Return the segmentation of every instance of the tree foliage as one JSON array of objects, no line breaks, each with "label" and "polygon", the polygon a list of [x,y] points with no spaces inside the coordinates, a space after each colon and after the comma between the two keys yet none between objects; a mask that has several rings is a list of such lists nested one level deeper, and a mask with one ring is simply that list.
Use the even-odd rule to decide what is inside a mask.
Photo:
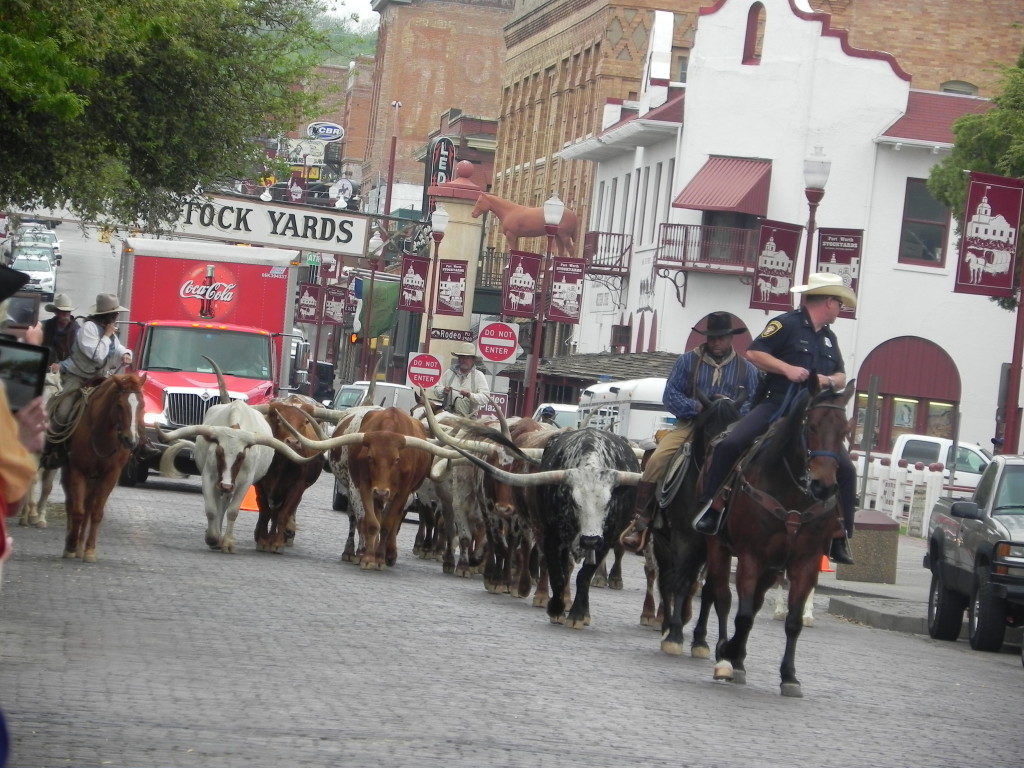
[{"label": "tree foliage", "polygon": [[321,93],[305,86],[310,72],[328,50],[317,0],[5,0],[0,10],[0,208],[67,207],[84,219],[151,226],[174,217],[183,199],[197,187],[212,188],[249,175],[262,161],[263,147],[252,139],[282,134],[316,113]]},{"label": "tree foliage", "polygon": [[[967,170],[1015,178],[1024,178],[1024,51],[1014,66],[1004,68],[1002,84],[999,94],[993,97],[993,108],[986,113],[966,115],[958,119],[953,126],[955,141],[952,153],[933,168],[927,184],[932,195],[950,209],[957,225],[964,220],[968,180]],[[1021,285],[1021,270],[1024,266],[1021,242],[1018,242],[1016,288]],[[997,299],[1003,308],[1014,309],[1017,304],[1017,299]]]},{"label": "tree foliage", "polygon": [[346,66],[358,56],[375,54],[377,38],[377,24],[372,20],[358,21],[358,17],[342,18],[331,16],[323,16],[320,22],[320,27],[327,38],[327,50],[326,63]]}]

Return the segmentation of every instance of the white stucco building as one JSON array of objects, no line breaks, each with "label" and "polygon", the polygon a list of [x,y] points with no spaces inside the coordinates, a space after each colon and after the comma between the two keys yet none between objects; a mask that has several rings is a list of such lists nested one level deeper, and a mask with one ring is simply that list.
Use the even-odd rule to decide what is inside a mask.
[{"label": "white stucco building", "polygon": [[[690,331],[711,311],[728,310],[756,336],[773,313],[749,309],[752,291],[788,291],[789,260],[796,259],[796,282],[801,282],[805,244],[795,253],[755,254],[762,219],[806,225],[809,215],[803,161],[819,147],[831,164],[815,226],[863,231],[862,249],[848,266],[823,253],[823,268],[856,280],[859,302],[855,318],[840,318],[835,325],[849,375],[858,377],[857,392],[866,392],[871,374],[879,376],[881,399],[880,449],[903,431],[949,435],[959,411],[961,439],[988,443],[997,432],[996,409],[1001,372],[1011,356],[1014,316],[986,298],[953,293],[957,261],[955,228],[946,209],[931,197],[924,184],[934,164],[950,152],[952,123],[959,115],[988,110],[988,101],[966,96],[913,90],[911,77],[890,54],[852,49],[843,31],[831,29],[829,15],[812,12],[804,0],[720,0],[701,11],[685,84],[668,80],[673,14],[656,11],[643,93],[635,103],[607,105],[604,130],[562,150],[562,157],[596,162],[594,205],[584,252],[591,257],[576,348],[579,353],[608,351],[628,326],[629,350],[682,352],[703,338]],[[766,257],[780,272],[764,285],[752,285],[757,259]],[[608,242],[627,243],[629,247],[608,249]],[[750,340],[736,336],[741,349]]]}]

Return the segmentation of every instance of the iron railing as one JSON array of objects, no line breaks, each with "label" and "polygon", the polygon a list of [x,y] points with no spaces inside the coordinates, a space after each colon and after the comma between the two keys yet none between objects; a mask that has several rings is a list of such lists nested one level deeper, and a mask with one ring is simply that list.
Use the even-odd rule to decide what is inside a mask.
[{"label": "iron railing", "polygon": [[701,225],[661,224],[658,247],[655,258],[655,268],[662,269],[748,275],[754,274],[757,258],[756,250],[758,239],[758,230],[753,230]]},{"label": "iron railing", "polygon": [[584,237],[583,255],[587,263],[586,270],[588,274],[600,274],[624,277],[628,275],[631,264],[632,254],[632,235],[626,234],[606,232],[587,232]]},{"label": "iron railing", "polygon": [[478,256],[476,282],[476,288],[486,288],[501,289],[504,275],[508,268],[509,260],[509,254],[505,252],[498,252],[492,247],[488,247]]}]

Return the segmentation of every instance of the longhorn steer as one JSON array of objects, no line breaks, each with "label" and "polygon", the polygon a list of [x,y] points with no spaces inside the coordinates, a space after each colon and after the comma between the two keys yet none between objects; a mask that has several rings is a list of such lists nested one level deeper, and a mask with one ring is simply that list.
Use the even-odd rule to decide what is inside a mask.
[{"label": "longhorn steer", "polygon": [[[552,623],[565,623],[577,630],[590,623],[589,592],[591,577],[628,522],[635,493],[633,488],[640,478],[638,461],[631,446],[619,436],[592,428],[558,433],[551,439],[544,451],[539,470],[532,474],[520,475],[500,471],[464,450],[460,452],[486,471],[504,482],[531,487],[533,513],[539,522],[542,533],[542,549],[547,565],[552,592],[546,611]],[[573,555],[584,560],[576,581],[576,596],[566,618],[564,592],[569,579]]]}]

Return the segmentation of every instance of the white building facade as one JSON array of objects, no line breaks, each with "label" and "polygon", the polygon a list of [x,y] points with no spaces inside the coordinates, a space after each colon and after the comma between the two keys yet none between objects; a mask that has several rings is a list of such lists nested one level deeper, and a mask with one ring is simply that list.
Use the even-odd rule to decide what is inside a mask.
[{"label": "white building facade", "polygon": [[[786,272],[795,259],[797,283],[802,279],[805,239],[796,253],[755,253],[762,219],[806,225],[810,212],[805,194],[804,159],[819,149],[832,162],[815,226],[864,231],[860,254],[849,264],[824,262],[821,269],[859,280],[856,318],[840,318],[835,324],[849,376],[858,376],[858,393],[866,392],[871,374],[880,377],[880,449],[906,431],[951,436],[959,414],[961,439],[988,444],[999,429],[996,412],[1001,375],[1012,351],[1014,316],[986,298],[953,293],[957,260],[956,232],[947,210],[929,195],[923,181],[951,148],[951,123],[961,114],[986,111],[988,102],[970,97],[911,90],[911,78],[889,54],[852,49],[842,31],[830,29],[828,15],[811,11],[804,0],[721,0],[701,11],[685,84],[668,82],[672,13],[656,12],[644,90],[636,104],[608,104],[604,131],[563,149],[562,157],[596,162],[593,215],[586,241],[591,260],[575,347],[579,353],[614,350],[682,352],[704,338],[691,331],[712,311],[729,311],[756,336],[774,313],[749,309],[752,290],[770,292],[790,288],[786,275],[751,285],[759,257]],[[600,268],[611,242],[630,245],[615,269]],[[738,347],[745,348],[750,336],[738,336]]]}]

